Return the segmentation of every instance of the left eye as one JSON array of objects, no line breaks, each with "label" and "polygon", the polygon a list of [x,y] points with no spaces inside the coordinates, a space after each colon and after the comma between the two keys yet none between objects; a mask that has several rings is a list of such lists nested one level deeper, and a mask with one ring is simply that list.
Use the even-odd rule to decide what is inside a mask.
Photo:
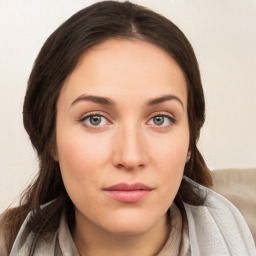
[{"label": "left eye", "polygon": [[164,115],[157,115],[150,119],[149,123],[150,125],[163,126],[168,126],[169,124],[174,122],[171,117]]},{"label": "left eye", "polygon": [[82,121],[85,125],[92,126],[102,126],[108,124],[108,122],[107,120],[104,116],[100,115],[90,115],[82,119]]}]

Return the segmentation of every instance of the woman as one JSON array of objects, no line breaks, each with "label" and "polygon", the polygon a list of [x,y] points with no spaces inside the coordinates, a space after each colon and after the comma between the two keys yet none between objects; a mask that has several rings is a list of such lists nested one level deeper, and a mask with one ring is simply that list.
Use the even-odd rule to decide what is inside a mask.
[{"label": "woman", "polygon": [[2,246],[3,255],[140,255],[254,255],[255,251],[252,238],[248,228],[238,211],[228,201],[206,188],[212,183],[210,173],[196,145],[204,119],[204,97],[197,62],[191,46],[181,31],[169,20],[145,8],[126,2],[105,1],[95,4],[78,12],[57,29],[48,39],[40,51],[30,76],[23,109],[24,125],[38,154],[40,166],[39,174],[23,195],[20,206],[6,211],[1,220]]}]

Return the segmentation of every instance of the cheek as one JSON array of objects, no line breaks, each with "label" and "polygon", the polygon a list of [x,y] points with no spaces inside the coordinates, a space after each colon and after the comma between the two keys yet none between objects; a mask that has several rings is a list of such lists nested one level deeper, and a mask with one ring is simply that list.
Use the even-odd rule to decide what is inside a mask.
[{"label": "cheek", "polygon": [[166,166],[165,170],[170,172],[175,170],[178,171],[183,170],[185,165],[188,152],[189,144],[189,137],[188,132],[184,132],[168,138],[163,139],[157,143],[158,142],[155,142],[153,147],[152,147],[154,158],[156,162],[164,167],[165,166]]},{"label": "cheek", "polygon": [[175,196],[179,188],[182,179],[187,156],[188,152],[189,144],[189,137],[188,132],[180,133],[180,136],[174,136],[171,138],[164,140],[157,144],[153,147],[155,156],[154,159],[156,168],[158,171],[158,178],[162,181],[160,181],[165,191],[163,196],[173,194],[171,195]]},{"label": "cheek", "polygon": [[77,202],[84,200],[80,197],[88,197],[92,193],[94,189],[98,189],[100,186],[99,174],[102,170],[108,161],[108,156],[107,154],[109,147],[107,139],[103,140],[100,136],[84,136],[84,134],[78,132],[67,133],[63,133],[59,132],[57,138],[57,146],[59,162],[62,176],[65,187],[72,201]]},{"label": "cheek", "polygon": [[59,160],[62,170],[68,171],[74,174],[78,174],[82,175],[91,170],[94,170],[95,166],[100,165],[107,157],[107,153],[108,143],[106,139],[102,140],[100,136],[83,136],[83,134],[76,133],[69,136],[67,133],[62,136],[61,133],[57,139],[57,147]]},{"label": "cheek", "polygon": [[95,138],[86,137],[81,133],[77,132],[70,135],[61,136],[60,132],[57,141],[57,147],[62,178],[67,192],[70,198],[76,207],[84,212],[96,211],[95,207],[100,209],[103,205],[99,205],[99,201],[96,196],[101,188],[101,179],[99,179],[99,174],[107,161],[107,155],[106,148],[108,148],[106,139],[104,145],[100,136],[95,136]]}]

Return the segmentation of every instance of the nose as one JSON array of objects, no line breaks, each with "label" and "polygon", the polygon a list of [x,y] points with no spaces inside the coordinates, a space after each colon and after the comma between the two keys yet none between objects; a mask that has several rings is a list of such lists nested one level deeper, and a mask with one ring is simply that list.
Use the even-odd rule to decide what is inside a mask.
[{"label": "nose", "polygon": [[113,162],[115,166],[120,169],[129,170],[142,169],[147,163],[148,158],[146,146],[143,131],[135,124],[130,123],[119,128],[114,137],[113,144]]}]

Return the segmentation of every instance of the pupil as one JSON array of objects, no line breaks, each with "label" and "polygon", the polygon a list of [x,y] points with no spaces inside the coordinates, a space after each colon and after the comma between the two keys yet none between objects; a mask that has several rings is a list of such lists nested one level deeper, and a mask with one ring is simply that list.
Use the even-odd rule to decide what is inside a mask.
[{"label": "pupil", "polygon": [[164,122],[164,117],[162,116],[158,116],[154,118],[154,123],[157,125],[162,125]]},{"label": "pupil", "polygon": [[101,120],[101,117],[99,116],[91,116],[90,119],[90,121],[92,125],[96,125],[100,124]]}]

